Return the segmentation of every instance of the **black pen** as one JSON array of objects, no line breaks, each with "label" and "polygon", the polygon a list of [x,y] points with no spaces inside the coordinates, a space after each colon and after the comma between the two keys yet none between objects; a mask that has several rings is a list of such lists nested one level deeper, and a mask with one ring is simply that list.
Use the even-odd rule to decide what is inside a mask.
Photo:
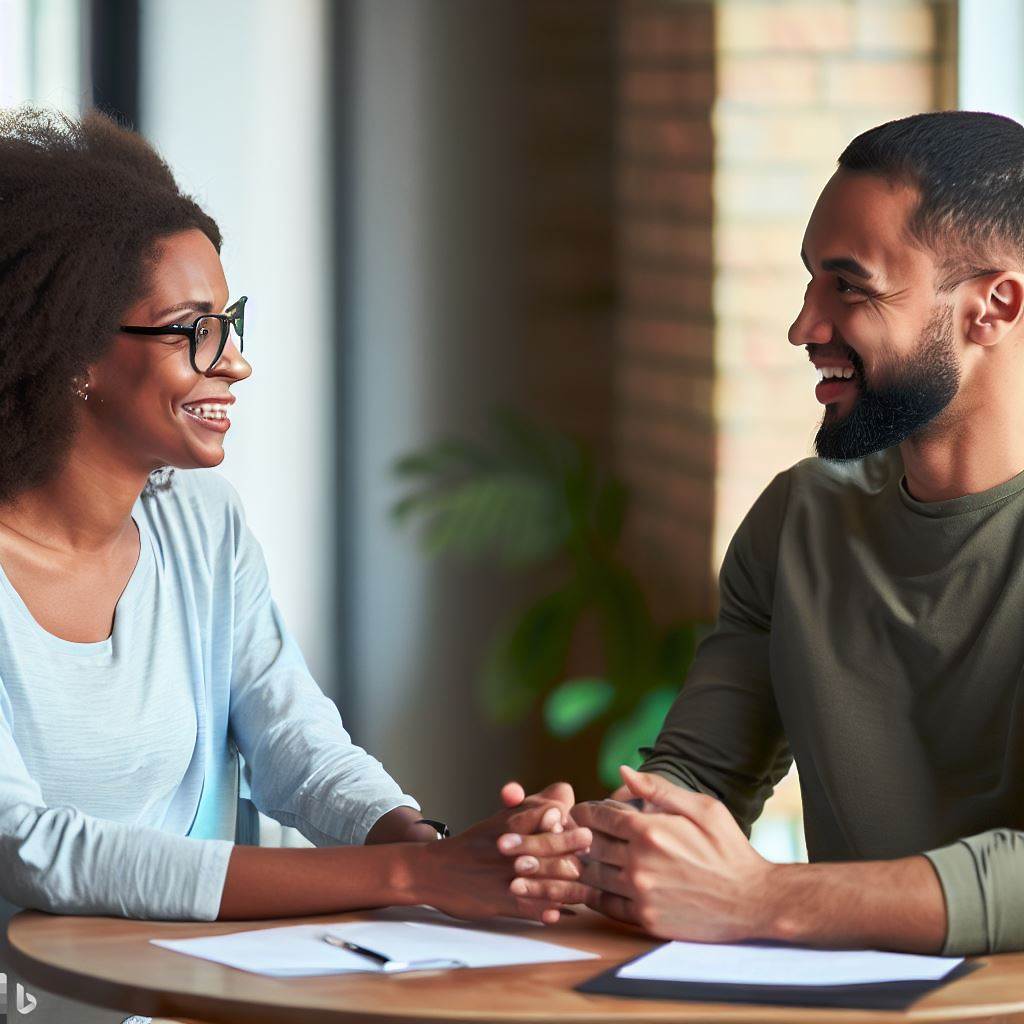
[{"label": "black pen", "polygon": [[348,940],[342,939],[329,933],[323,936],[324,941],[336,947],[345,949],[372,960],[382,966],[390,965],[396,963],[391,958],[381,953]]},{"label": "black pen", "polygon": [[345,939],[327,932],[323,937],[324,942],[364,957],[379,965],[384,972],[393,972],[415,970],[448,969],[468,966],[463,960],[440,958],[406,961],[395,960],[373,949]]}]

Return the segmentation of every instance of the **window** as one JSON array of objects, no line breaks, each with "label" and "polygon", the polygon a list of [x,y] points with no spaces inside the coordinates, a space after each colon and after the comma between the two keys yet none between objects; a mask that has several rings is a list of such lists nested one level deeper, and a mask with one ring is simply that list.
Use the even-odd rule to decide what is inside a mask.
[{"label": "window", "polygon": [[83,42],[81,11],[84,5],[75,0],[0,0],[0,106],[17,106],[25,103],[44,104],[78,115],[88,91],[84,77]]}]

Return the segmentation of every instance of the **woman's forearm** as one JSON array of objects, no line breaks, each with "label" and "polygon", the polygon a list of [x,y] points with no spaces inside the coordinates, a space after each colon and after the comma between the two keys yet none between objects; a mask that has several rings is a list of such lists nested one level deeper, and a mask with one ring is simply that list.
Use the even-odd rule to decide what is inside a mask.
[{"label": "woman's forearm", "polygon": [[[504,810],[445,841],[383,843],[369,846],[340,846],[311,849],[276,849],[236,846],[231,850],[217,919],[228,920],[325,914],[381,906],[427,904],[458,917],[477,918],[509,913],[544,921],[557,919],[557,905],[550,900],[517,897],[508,890],[514,873],[511,859],[498,850],[498,840],[504,833],[532,835],[541,857],[564,857],[589,847],[593,838],[589,830],[572,828],[535,835],[552,808],[558,809],[558,819],[567,811],[562,801],[538,797]],[[404,814],[396,814],[390,824],[409,826]]]},{"label": "woman's forearm", "polygon": [[393,905],[411,905],[419,902],[419,870],[422,866],[422,844],[408,843],[370,847],[359,846],[312,849],[286,849],[237,846],[231,852],[218,915],[219,920],[253,919],[310,915]]},{"label": "woman's forearm", "polygon": [[382,815],[370,829],[365,839],[365,844],[370,845],[403,842],[419,842],[436,841],[437,833],[433,826],[425,824],[415,824],[423,818],[420,811],[407,806],[400,806]]}]

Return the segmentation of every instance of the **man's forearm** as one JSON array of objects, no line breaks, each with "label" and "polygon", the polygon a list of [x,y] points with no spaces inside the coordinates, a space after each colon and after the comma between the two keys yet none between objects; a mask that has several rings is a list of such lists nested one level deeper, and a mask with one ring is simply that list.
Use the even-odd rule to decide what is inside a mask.
[{"label": "man's forearm", "polygon": [[780,864],[773,867],[764,901],[765,913],[764,938],[817,946],[875,948],[937,955],[944,946],[947,919],[943,893],[937,874],[925,856],[914,856],[896,860],[805,864]]}]

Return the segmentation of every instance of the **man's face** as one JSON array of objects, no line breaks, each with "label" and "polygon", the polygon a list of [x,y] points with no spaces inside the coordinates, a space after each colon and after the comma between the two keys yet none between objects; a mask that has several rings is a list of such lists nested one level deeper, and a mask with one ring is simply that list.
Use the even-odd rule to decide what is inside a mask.
[{"label": "man's face", "polygon": [[814,443],[819,457],[837,460],[856,459],[897,444],[919,431],[949,406],[960,386],[960,360],[951,307],[935,302],[935,266],[929,255],[905,241],[902,230],[917,197],[913,189],[889,184],[882,177],[839,170],[820,195],[805,233],[802,255],[811,275],[800,314],[788,332],[791,344],[807,346],[813,364],[829,373],[838,368],[853,376],[820,380],[815,393],[826,409]]}]

